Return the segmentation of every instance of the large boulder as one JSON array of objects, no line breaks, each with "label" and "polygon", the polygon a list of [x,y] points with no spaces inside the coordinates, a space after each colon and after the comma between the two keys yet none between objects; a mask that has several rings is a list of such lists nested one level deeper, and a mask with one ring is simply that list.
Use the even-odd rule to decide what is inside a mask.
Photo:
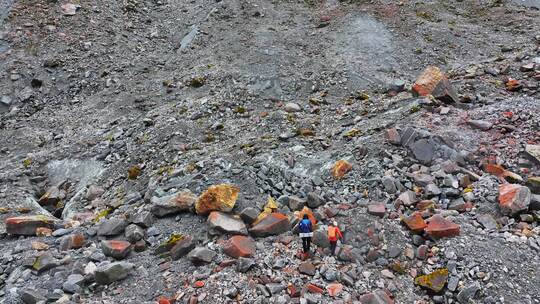
[{"label": "large boulder", "polygon": [[104,285],[110,284],[110,283],[121,280],[127,277],[131,269],[133,269],[134,265],[130,263],[124,262],[112,262],[114,263],[109,263],[98,266],[95,272],[95,280],[97,284]]},{"label": "large boulder", "polygon": [[223,246],[223,252],[229,256],[234,258],[243,257],[252,257],[255,253],[256,247],[254,242],[251,238],[244,236],[234,236],[227,240]]},{"label": "large boulder", "polygon": [[211,263],[216,255],[216,252],[213,251],[204,247],[195,247],[190,253],[189,251],[188,257],[192,262],[197,263]]},{"label": "large boulder", "polygon": [[206,215],[213,211],[230,212],[233,208],[236,202],[240,190],[237,186],[226,184],[222,184],[218,185],[210,186],[205,192],[201,194],[196,203],[195,206],[196,213],[202,215]]},{"label": "large boulder", "polygon": [[248,235],[247,228],[243,221],[230,215],[229,215],[222,212],[214,211],[209,214],[207,221],[210,227],[215,230],[221,232],[232,234]]},{"label": "large boulder", "polygon": [[109,219],[105,219],[100,222],[98,227],[97,234],[99,236],[113,236],[118,235],[123,233],[127,225],[127,221],[125,219],[117,218],[111,218]]},{"label": "large boulder", "polygon": [[255,225],[250,231],[251,234],[257,237],[265,237],[273,235],[278,235],[287,231],[290,229],[290,223],[289,219],[286,215],[279,213],[271,213]]},{"label": "large boulder", "polygon": [[151,200],[152,206],[151,211],[154,215],[158,217],[164,217],[170,215],[176,214],[182,212],[188,212],[192,210],[197,200],[197,197],[191,191],[186,189],[176,194],[171,195],[162,197],[152,197]]},{"label": "large boulder", "polygon": [[39,228],[45,228],[54,229],[54,223],[57,219],[43,215],[32,215],[30,216],[24,216],[7,218],[5,221],[6,227],[6,233],[13,235],[36,235],[36,230]]},{"label": "large boulder", "polygon": [[519,185],[515,184],[503,184],[499,186],[499,205],[502,213],[509,215],[515,215],[522,211],[526,211],[529,207],[531,199],[531,193],[530,189],[524,186]]}]

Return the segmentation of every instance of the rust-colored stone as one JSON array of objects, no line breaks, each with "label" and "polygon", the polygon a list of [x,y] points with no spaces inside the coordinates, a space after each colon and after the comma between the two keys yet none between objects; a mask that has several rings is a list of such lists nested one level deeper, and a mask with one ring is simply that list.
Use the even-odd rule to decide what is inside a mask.
[{"label": "rust-colored stone", "polygon": [[444,287],[447,281],[449,273],[447,268],[442,268],[436,270],[432,273],[420,276],[415,278],[415,284],[420,286],[431,290],[435,292],[440,292]]},{"label": "rust-colored stone", "polygon": [[223,252],[229,256],[236,258],[241,257],[252,257],[255,253],[256,249],[254,241],[251,238],[243,236],[237,235],[230,238],[223,246]]},{"label": "rust-colored stone", "polygon": [[250,231],[251,234],[257,237],[264,237],[272,235],[278,235],[287,231],[290,229],[290,223],[289,219],[286,215],[279,213],[272,213],[267,216],[254,226]]},{"label": "rust-colored stone", "polygon": [[420,232],[424,230],[427,226],[427,225],[422,216],[419,212],[416,212],[411,215],[407,217],[403,217],[402,220],[408,227],[408,228],[414,232]]},{"label": "rust-colored stone", "polygon": [[425,229],[426,233],[432,237],[437,238],[449,237],[458,236],[460,233],[460,226],[447,219],[442,216],[437,214],[437,215],[432,216],[429,220],[428,226]]},{"label": "rust-colored stone", "polygon": [[344,175],[352,169],[352,165],[348,162],[345,160],[340,160],[336,162],[331,170],[331,173],[334,178],[339,179],[343,178]]},{"label": "rust-colored stone", "polygon": [[324,290],[318,286],[312,283],[308,283],[306,286],[307,290],[311,292],[312,293],[316,293],[323,294],[324,292]]},{"label": "rust-colored stone", "polygon": [[8,234],[17,235],[36,235],[37,228],[45,228],[50,229],[54,228],[54,223],[55,219],[47,216],[41,215],[35,215],[31,216],[26,216],[6,218],[5,222],[6,226],[6,230]]},{"label": "rust-colored stone", "polygon": [[503,213],[511,215],[517,214],[521,211],[527,210],[529,206],[531,198],[531,192],[529,188],[520,185],[514,184],[503,184],[499,186],[499,205]]},{"label": "rust-colored stone", "polygon": [[221,184],[219,185],[210,186],[198,199],[195,206],[196,212],[201,215],[206,215],[212,211],[217,211],[230,212],[234,206],[236,202],[240,190],[237,186],[226,184]]},{"label": "rust-colored stone", "polygon": [[328,292],[328,294],[332,297],[337,297],[343,290],[343,285],[339,283],[330,283],[326,288]]}]

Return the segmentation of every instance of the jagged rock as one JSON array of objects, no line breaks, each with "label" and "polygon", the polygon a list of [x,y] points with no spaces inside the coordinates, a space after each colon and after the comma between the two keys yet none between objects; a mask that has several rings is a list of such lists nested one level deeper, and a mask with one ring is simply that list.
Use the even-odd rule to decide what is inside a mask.
[{"label": "jagged rock", "polygon": [[19,291],[19,295],[21,300],[26,304],[33,304],[44,303],[47,299],[41,292],[33,288],[24,288]]},{"label": "jagged rock", "polygon": [[480,284],[477,282],[475,282],[467,286],[460,291],[457,296],[459,303],[465,304],[470,303],[470,300],[474,298],[476,294],[481,288]]},{"label": "jagged rock", "polygon": [[435,154],[435,148],[434,144],[430,141],[426,139],[420,139],[410,146],[410,148],[416,159],[420,162],[424,164],[430,164]]},{"label": "jagged rock", "polygon": [[84,276],[80,274],[70,274],[65,282],[63,283],[62,288],[65,292],[72,293],[72,294],[76,293],[80,293],[82,291],[82,287],[84,280]]},{"label": "jagged rock", "polygon": [[131,216],[131,222],[143,228],[150,228],[153,224],[155,219],[152,213],[148,211],[141,211],[136,213]]},{"label": "jagged rock", "polygon": [[30,216],[24,216],[7,218],[5,221],[6,227],[6,233],[13,235],[29,235],[27,236],[36,235],[37,228],[45,228],[52,229],[54,228],[54,224],[57,219],[50,217],[42,215],[34,215]]},{"label": "jagged rock", "polygon": [[222,212],[214,211],[209,214],[207,221],[210,227],[220,232],[232,234],[236,234],[247,235],[248,233],[247,228],[243,221],[232,216]]},{"label": "jagged rock", "polygon": [[446,103],[451,103],[459,101],[457,94],[449,81],[444,74],[438,67],[432,66],[428,66],[423,72],[417,79],[413,85],[412,89],[413,95],[418,96],[427,96],[431,95],[437,99],[442,101]]},{"label": "jagged rock", "polygon": [[40,198],[38,202],[40,205],[45,207],[49,210],[53,210],[58,209],[58,205],[64,200],[66,196],[66,192],[65,191],[60,189],[56,186],[53,186],[48,189]]},{"label": "jagged rock", "polygon": [[360,303],[363,304],[394,304],[394,302],[390,296],[383,290],[376,290],[376,291],[362,295],[359,299]]},{"label": "jagged rock", "polygon": [[477,129],[479,129],[483,131],[486,131],[492,128],[493,126],[493,124],[487,121],[479,120],[469,120],[467,123],[471,126]]},{"label": "jagged rock", "polygon": [[433,183],[435,179],[434,177],[428,174],[415,173],[408,175],[412,177],[415,183],[416,184],[423,187],[427,186],[429,184]]},{"label": "jagged rock", "polygon": [[143,239],[145,235],[145,230],[140,227],[139,226],[134,224],[131,224],[126,227],[125,232],[125,236],[128,241],[132,243],[136,243],[138,241]]},{"label": "jagged rock", "polygon": [[243,257],[252,257],[255,253],[256,248],[253,240],[248,237],[244,236],[234,236],[227,240],[223,246],[223,252],[229,256],[234,258]]},{"label": "jagged rock", "polygon": [[538,162],[540,162],[540,145],[532,145],[528,144],[525,148],[525,152],[532,157]]},{"label": "jagged rock", "polygon": [[429,183],[425,188],[425,194],[429,197],[437,196],[441,194],[441,190],[440,189],[436,184],[432,183]]},{"label": "jagged rock", "polygon": [[213,251],[204,247],[195,247],[190,253],[189,251],[188,257],[192,262],[197,263],[211,263],[216,255],[216,252]]},{"label": "jagged rock", "polygon": [[385,132],[385,137],[388,141],[389,142],[394,145],[399,145],[401,142],[401,137],[397,130],[394,128],[390,128],[392,129],[387,129]]},{"label": "jagged rock", "polygon": [[102,236],[113,236],[118,235],[123,233],[125,228],[127,225],[127,221],[123,219],[119,218],[111,218],[109,219],[105,219],[100,222],[99,225],[97,232],[97,235]]},{"label": "jagged rock", "polygon": [[493,230],[497,229],[498,225],[496,221],[491,215],[487,214],[482,214],[477,217],[477,220],[485,229],[489,230]]},{"label": "jagged rock", "polygon": [[416,284],[424,288],[429,289],[435,292],[440,292],[444,287],[448,279],[449,272],[447,268],[442,268],[436,270],[432,273],[420,276],[415,278],[415,284]]},{"label": "jagged rock", "polygon": [[133,264],[126,262],[115,262],[109,263],[99,265],[95,271],[95,280],[97,284],[103,285],[107,285],[113,282],[118,281],[124,279],[128,276],[130,271],[134,268]]},{"label": "jagged rock", "polygon": [[233,185],[223,184],[211,186],[198,198],[195,207],[197,214],[204,215],[208,214],[212,211],[230,212],[234,206],[238,197],[240,189]]},{"label": "jagged rock", "polygon": [[252,259],[250,258],[239,257],[237,261],[237,271],[243,273],[247,272],[252,267],[257,263]]},{"label": "jagged rock", "polygon": [[123,259],[128,255],[131,250],[131,243],[127,242],[128,241],[114,240],[109,240],[107,241],[102,241],[101,244],[101,248],[104,254],[104,255],[112,257],[116,259]]},{"label": "jagged rock", "polygon": [[336,297],[340,295],[343,290],[343,285],[339,283],[330,283],[326,288],[329,295],[329,296],[334,297]]},{"label": "jagged rock", "polygon": [[384,204],[382,203],[378,203],[376,204],[369,204],[368,207],[368,213],[382,218],[386,213],[386,208]]},{"label": "jagged rock", "polygon": [[331,246],[330,245],[327,235],[326,231],[325,231],[322,229],[317,229],[319,230],[315,230],[313,235],[312,242],[319,247],[323,248],[327,248]]},{"label": "jagged rock", "polygon": [[251,207],[247,207],[242,210],[240,214],[241,219],[248,224],[252,224],[257,218],[259,214],[259,213],[256,208]]},{"label": "jagged rock", "polygon": [[298,270],[300,273],[305,274],[310,276],[314,276],[316,272],[316,269],[314,265],[310,262],[304,262],[299,265]]},{"label": "jagged rock", "polygon": [[400,200],[404,205],[409,206],[410,206],[417,202],[418,200],[416,196],[415,192],[408,190],[399,195],[398,200]]},{"label": "jagged rock", "polygon": [[424,230],[427,226],[427,225],[422,216],[419,212],[416,212],[411,215],[407,217],[403,217],[402,220],[407,226],[408,228],[414,232],[420,232]]},{"label": "jagged rock", "polygon": [[59,247],[61,251],[66,251],[72,249],[77,249],[83,247],[86,243],[86,239],[84,235],[80,234],[71,234],[73,235],[68,235],[63,237],[60,242],[60,247]]},{"label": "jagged rock", "polygon": [[171,195],[163,197],[151,197],[151,203],[153,204],[151,208],[151,212],[157,217],[164,217],[170,215],[176,214],[182,212],[188,212],[192,210],[197,200],[197,198],[191,191],[186,189],[176,194]]},{"label": "jagged rock", "polygon": [[331,170],[331,173],[334,178],[339,179],[343,178],[345,174],[349,172],[352,168],[352,166],[348,161],[344,160],[338,160],[334,165]]},{"label": "jagged rock", "polygon": [[524,186],[519,185],[515,184],[503,184],[499,186],[499,205],[502,213],[510,215],[514,215],[520,212],[528,209],[531,199],[531,193],[530,189]]},{"label": "jagged rock", "polygon": [[324,204],[324,199],[317,194],[313,192],[309,192],[307,195],[307,205],[311,208],[316,208]]},{"label": "jagged rock", "polygon": [[302,199],[296,196],[290,196],[288,200],[288,206],[291,211],[295,211],[300,210],[304,208],[307,202],[305,199]]},{"label": "jagged rock", "polygon": [[425,230],[427,234],[434,238],[451,237],[460,235],[460,226],[438,214],[437,214],[428,219],[429,222]]},{"label": "jagged rock", "polygon": [[186,236],[180,240],[176,242],[176,243],[170,250],[170,255],[172,260],[177,260],[182,257],[186,255],[190,252],[195,248],[195,243],[193,242],[193,238],[190,236]]},{"label": "jagged rock", "polygon": [[282,291],[286,289],[286,286],[278,283],[268,283],[270,284],[266,284],[266,287],[270,293],[271,294],[273,295],[281,293]]},{"label": "jagged rock", "polygon": [[393,194],[397,192],[398,191],[395,183],[395,179],[392,177],[388,176],[384,176],[381,180],[382,183],[385,188],[385,191],[390,194]]},{"label": "jagged rock", "polygon": [[32,268],[38,272],[38,274],[56,267],[59,266],[59,262],[52,256],[50,252],[46,252],[42,254],[38,256],[37,256],[32,265],[31,264]]},{"label": "jagged rock", "polygon": [[263,219],[252,228],[248,231],[254,236],[259,237],[266,237],[272,235],[278,235],[287,231],[290,229],[290,223],[289,219],[286,215],[279,213],[271,213]]}]

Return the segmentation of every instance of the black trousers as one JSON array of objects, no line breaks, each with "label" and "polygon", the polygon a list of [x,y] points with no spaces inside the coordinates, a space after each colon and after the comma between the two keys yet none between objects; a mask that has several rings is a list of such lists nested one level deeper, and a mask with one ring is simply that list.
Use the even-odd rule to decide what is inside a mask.
[{"label": "black trousers", "polygon": [[336,248],[337,244],[337,240],[335,241],[330,241],[330,247],[332,256],[333,255],[335,255]]},{"label": "black trousers", "polygon": [[303,249],[304,253],[308,253],[310,251],[311,237],[302,237],[302,241]]}]

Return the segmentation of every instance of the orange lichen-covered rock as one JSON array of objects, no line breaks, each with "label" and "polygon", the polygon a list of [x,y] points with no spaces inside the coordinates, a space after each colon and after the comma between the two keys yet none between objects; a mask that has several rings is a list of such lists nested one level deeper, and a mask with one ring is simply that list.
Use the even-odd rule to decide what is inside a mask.
[{"label": "orange lichen-covered rock", "polygon": [[340,160],[336,162],[331,170],[331,173],[334,178],[339,179],[343,178],[344,175],[352,169],[352,165],[349,162],[345,160]]},{"label": "orange lichen-covered rock", "polygon": [[531,199],[531,193],[530,189],[524,186],[519,185],[515,184],[503,184],[499,186],[499,205],[503,213],[511,215],[514,215],[520,212],[528,209]]},{"label": "orange lichen-covered rock", "polygon": [[448,268],[440,268],[429,274],[419,276],[415,278],[415,284],[420,286],[431,290],[435,292],[440,292],[444,287],[448,279],[449,273]]},{"label": "orange lichen-covered rock", "polygon": [[222,184],[218,185],[210,186],[204,193],[200,195],[195,205],[196,213],[201,215],[205,215],[213,211],[217,211],[230,212],[233,208],[236,202],[240,190],[237,186],[226,184]]}]

